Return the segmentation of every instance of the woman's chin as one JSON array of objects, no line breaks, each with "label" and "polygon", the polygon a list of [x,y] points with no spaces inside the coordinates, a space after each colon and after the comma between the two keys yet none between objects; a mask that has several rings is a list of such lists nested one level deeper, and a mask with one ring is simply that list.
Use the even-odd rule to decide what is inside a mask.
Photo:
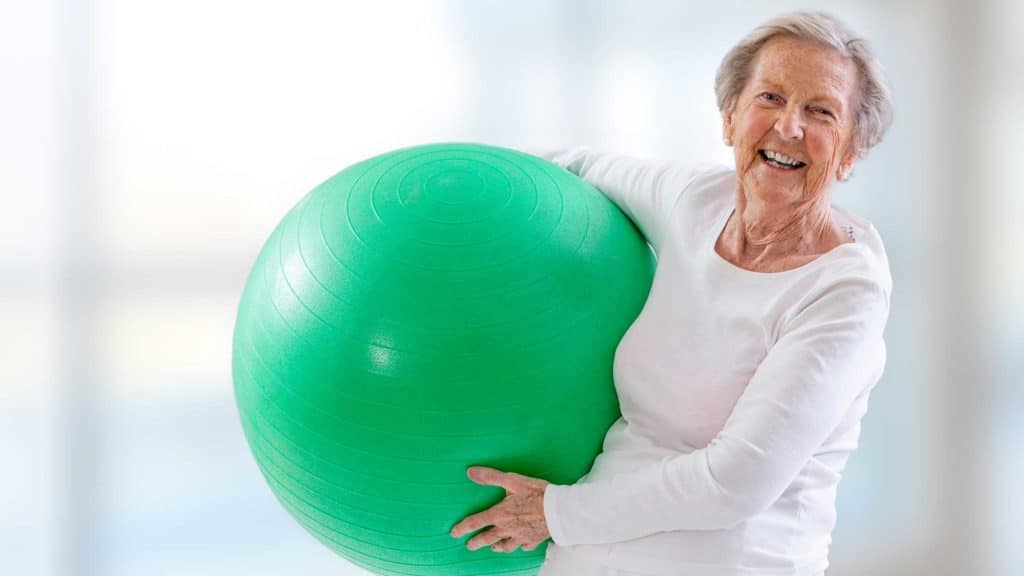
[{"label": "woman's chin", "polygon": [[804,197],[804,184],[802,179],[793,179],[770,174],[755,174],[753,178],[747,179],[743,187],[748,190],[748,196],[752,194],[767,203],[787,204]]}]

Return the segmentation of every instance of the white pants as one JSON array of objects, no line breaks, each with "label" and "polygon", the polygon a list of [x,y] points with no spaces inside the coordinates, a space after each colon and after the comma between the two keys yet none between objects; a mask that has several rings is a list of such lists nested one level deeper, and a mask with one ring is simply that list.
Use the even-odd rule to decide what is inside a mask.
[{"label": "white pants", "polygon": [[600,561],[592,551],[584,553],[578,547],[566,548],[561,548],[550,542],[546,552],[545,560],[537,576],[648,576],[639,572],[625,571],[620,569],[607,566]]},{"label": "white pants", "polygon": [[[628,570],[608,566],[601,561],[602,547],[591,546],[577,547],[559,547],[549,542],[546,553],[545,560],[540,569],[538,576],[663,576]],[[798,576],[824,576],[824,572],[813,575],[809,572],[798,572]],[[687,576],[684,574],[675,574],[671,576]]]}]

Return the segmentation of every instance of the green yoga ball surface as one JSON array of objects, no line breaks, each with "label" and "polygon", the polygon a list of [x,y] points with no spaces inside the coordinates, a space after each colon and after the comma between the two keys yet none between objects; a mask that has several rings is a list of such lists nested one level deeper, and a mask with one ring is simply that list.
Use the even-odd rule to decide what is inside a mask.
[{"label": "green yoga ball surface", "polygon": [[510,553],[465,549],[469,536],[454,540],[448,533],[457,522],[502,500],[503,489],[475,484],[465,476],[469,465],[486,465],[570,485],[588,471],[619,411],[612,378],[614,348],[645,302],[655,269],[652,254],[631,222],[595,188],[545,160],[512,150],[475,144],[433,144],[390,152],[348,167],[315,188],[284,217],[260,251],[241,297],[233,338],[233,386],[244,432],[260,470],[279,501],[309,533],[354,564],[383,575],[439,575],[536,574],[546,548]]}]

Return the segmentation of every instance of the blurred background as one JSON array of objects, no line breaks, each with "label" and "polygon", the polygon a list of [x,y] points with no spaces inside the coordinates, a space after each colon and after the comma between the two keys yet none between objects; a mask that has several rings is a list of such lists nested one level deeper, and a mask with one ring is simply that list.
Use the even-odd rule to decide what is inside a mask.
[{"label": "blurred background", "polygon": [[889,363],[864,422],[862,441],[841,483],[830,576],[1019,575],[1024,562],[1024,295],[1024,200],[1018,147],[1024,130],[1023,5],[1013,0],[835,1],[387,1],[321,2],[56,0],[0,3],[0,378],[0,574],[48,576],[362,574],[303,532],[275,501],[248,453],[233,402],[230,363],[233,318],[248,268],[276,222],[309,190],[349,164],[391,149],[437,141],[470,141],[519,147],[583,144],[652,159],[732,160],[722,141],[712,85],[717,62],[741,36],[768,17],[801,7],[833,11],[871,41],[889,72],[896,105],[896,124],[833,199],[873,221],[887,243],[895,287],[888,330]]}]

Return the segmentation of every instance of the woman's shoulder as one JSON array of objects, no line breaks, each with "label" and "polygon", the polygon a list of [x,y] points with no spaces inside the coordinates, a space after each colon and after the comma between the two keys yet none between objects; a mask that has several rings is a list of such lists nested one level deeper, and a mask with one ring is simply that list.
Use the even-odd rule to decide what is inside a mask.
[{"label": "woman's shoulder", "polygon": [[838,273],[839,279],[846,276],[874,281],[888,296],[891,292],[892,281],[887,254],[882,238],[875,226],[867,219],[854,213],[839,205],[833,205],[833,212],[838,223],[845,229],[849,230],[854,241],[846,245],[851,248],[844,252],[842,258],[837,258],[830,272]]},{"label": "woman's shoulder", "polygon": [[863,318],[867,315],[883,321],[888,316],[892,283],[887,256],[880,234],[869,221],[844,209],[833,206],[837,221],[842,226],[853,226],[854,241],[841,244],[812,262],[780,277],[785,295],[780,298],[786,310],[780,317],[783,326],[796,322],[832,322],[841,317]]}]

